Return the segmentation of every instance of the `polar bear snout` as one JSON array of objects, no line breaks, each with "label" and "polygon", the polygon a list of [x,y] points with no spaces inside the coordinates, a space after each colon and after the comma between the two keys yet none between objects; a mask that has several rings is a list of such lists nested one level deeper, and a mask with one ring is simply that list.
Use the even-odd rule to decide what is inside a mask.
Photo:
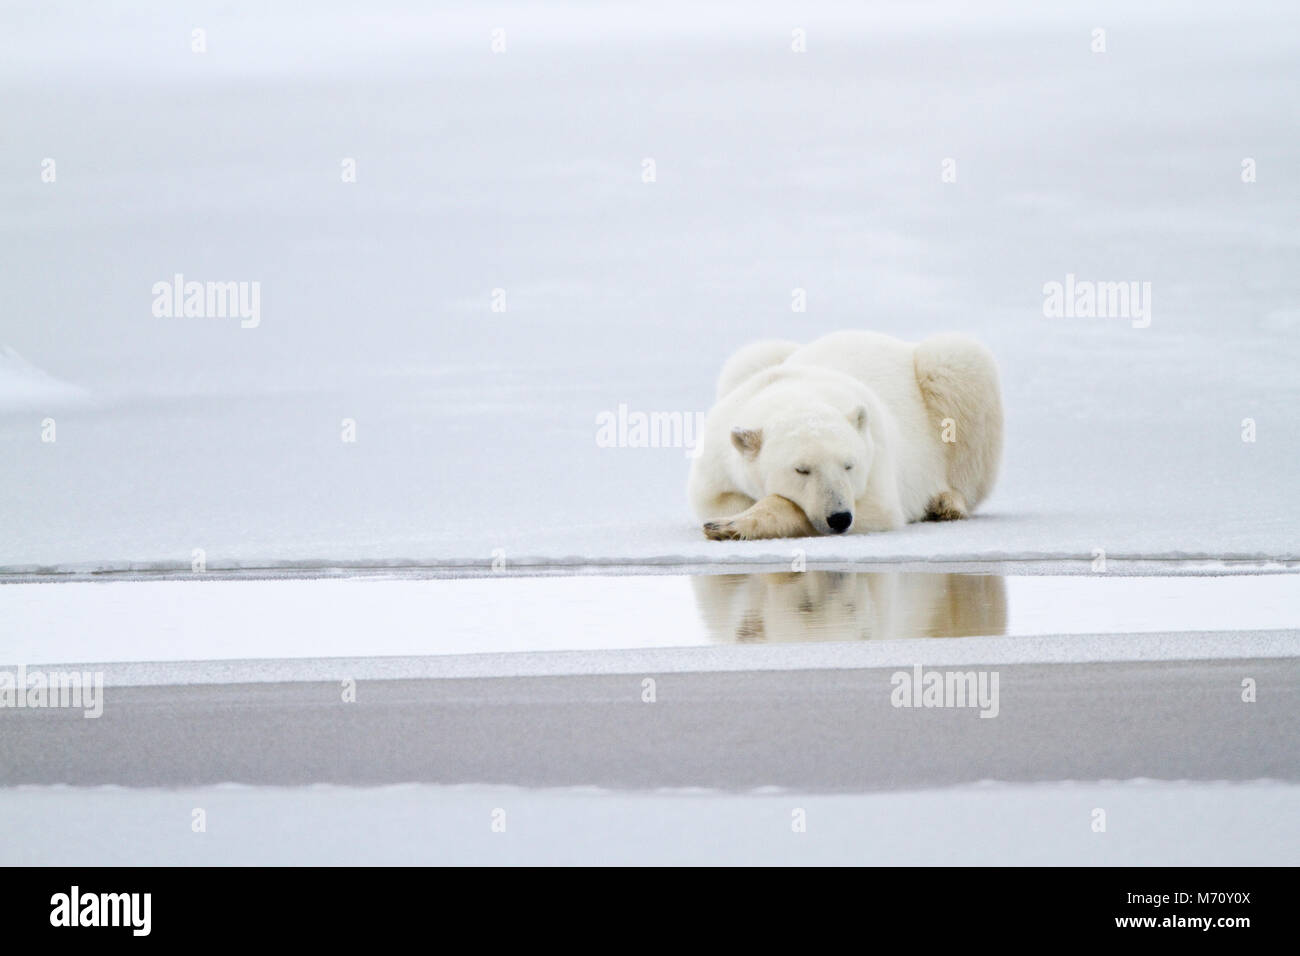
[{"label": "polar bear snout", "polygon": [[852,526],[853,520],[853,516],[851,512],[845,511],[841,511],[830,514],[826,518],[826,522],[831,532],[835,534],[840,534],[844,533]]}]

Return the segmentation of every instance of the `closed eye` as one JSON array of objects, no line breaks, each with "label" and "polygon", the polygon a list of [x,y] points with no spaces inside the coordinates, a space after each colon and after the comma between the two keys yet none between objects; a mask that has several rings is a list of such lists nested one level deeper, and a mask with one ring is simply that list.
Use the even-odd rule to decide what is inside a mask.
[{"label": "closed eye", "polygon": [[800,467],[796,467],[795,470],[797,474],[804,475],[809,475],[811,470],[806,468]]}]

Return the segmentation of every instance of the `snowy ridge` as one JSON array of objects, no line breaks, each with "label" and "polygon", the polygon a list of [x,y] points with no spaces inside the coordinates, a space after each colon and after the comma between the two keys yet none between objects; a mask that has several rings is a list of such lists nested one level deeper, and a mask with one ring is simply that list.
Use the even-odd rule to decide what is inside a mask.
[{"label": "snowy ridge", "polygon": [[11,411],[32,408],[50,408],[85,402],[90,393],[83,388],[57,379],[30,363],[11,347],[0,344],[0,411]]},{"label": "snowy ridge", "polygon": [[406,657],[353,657],[99,663],[95,662],[55,662],[32,666],[103,673],[105,686],[164,686],[311,682],[336,682],[340,680],[415,680],[632,674],[909,668],[923,661],[925,667],[1001,666],[1040,663],[1063,664],[1162,661],[1276,659],[1300,657],[1300,630],[1242,632],[1225,641],[1223,632],[1141,634],[1046,635],[1037,637],[979,637],[806,644],[654,648],[586,651],[518,652]]}]

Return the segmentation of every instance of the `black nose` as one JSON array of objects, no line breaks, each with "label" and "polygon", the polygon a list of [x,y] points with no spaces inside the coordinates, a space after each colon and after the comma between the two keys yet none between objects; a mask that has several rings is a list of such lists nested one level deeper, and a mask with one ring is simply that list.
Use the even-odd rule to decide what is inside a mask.
[{"label": "black nose", "polygon": [[834,533],[842,533],[848,529],[852,522],[854,516],[849,512],[838,512],[827,516],[827,523]]}]

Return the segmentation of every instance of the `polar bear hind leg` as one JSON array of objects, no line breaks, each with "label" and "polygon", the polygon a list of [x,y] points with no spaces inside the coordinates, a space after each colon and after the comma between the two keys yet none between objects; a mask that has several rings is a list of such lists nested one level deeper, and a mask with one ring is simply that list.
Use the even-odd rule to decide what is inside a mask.
[{"label": "polar bear hind leg", "polygon": [[948,334],[930,337],[917,345],[914,360],[916,378],[936,432],[940,434],[947,456],[947,490],[935,495],[926,510],[930,520],[952,520],[967,517],[991,492],[999,469],[1003,440],[1003,415],[998,372],[993,356],[982,344],[962,335]]}]

